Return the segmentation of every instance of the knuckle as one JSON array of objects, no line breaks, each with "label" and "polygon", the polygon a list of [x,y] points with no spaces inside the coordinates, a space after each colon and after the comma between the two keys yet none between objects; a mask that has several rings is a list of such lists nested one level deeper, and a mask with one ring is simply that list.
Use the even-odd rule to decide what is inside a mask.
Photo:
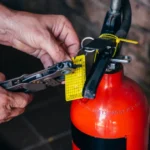
[{"label": "knuckle", "polygon": [[21,105],[18,107],[22,108],[26,107],[27,103],[28,102],[24,99],[22,99],[22,100],[19,105]]},{"label": "knuckle", "polygon": [[72,29],[71,28],[73,27],[70,21],[67,17],[61,15],[59,20],[61,21],[59,21],[63,26],[64,27]]},{"label": "knuckle", "polygon": [[57,22],[61,25],[66,26],[64,25],[69,25],[70,22],[69,22],[68,18],[62,15],[58,15],[57,20]]},{"label": "knuckle", "polygon": [[65,17],[66,16],[60,15],[58,16],[58,17],[60,20],[65,22],[69,20]]},{"label": "knuckle", "polygon": [[20,106],[18,107],[22,108],[26,107],[28,105],[29,97],[28,95],[24,94],[22,94],[22,98],[19,104]]},{"label": "knuckle", "polygon": [[42,31],[38,29],[33,29],[33,32],[35,36],[35,37],[34,41],[36,39],[41,40],[43,37]]},{"label": "knuckle", "polygon": [[29,34],[29,38],[32,44],[36,45],[40,43],[41,41],[42,43],[44,39],[43,38],[43,34],[44,36],[43,31],[43,26],[42,28],[36,27],[38,28],[33,28],[31,29],[32,33],[33,34]]},{"label": "knuckle", "polygon": [[46,41],[50,41],[51,37],[50,33],[46,30],[44,28],[43,31],[38,31],[40,30],[36,31],[36,36],[37,38],[35,39],[38,39],[39,44],[42,44],[46,42],[44,41],[48,42]]},{"label": "knuckle", "polygon": [[43,40],[48,41],[51,39],[50,33],[46,30],[44,32],[43,30],[42,38],[43,36]]},{"label": "knuckle", "polygon": [[41,35],[41,31],[37,28],[34,28],[33,31],[34,34],[38,37],[42,36]]}]

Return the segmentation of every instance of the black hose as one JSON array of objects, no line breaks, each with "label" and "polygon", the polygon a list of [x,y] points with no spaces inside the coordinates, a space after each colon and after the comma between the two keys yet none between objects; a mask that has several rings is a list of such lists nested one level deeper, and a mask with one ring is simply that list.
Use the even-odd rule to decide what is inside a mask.
[{"label": "black hose", "polygon": [[132,12],[130,2],[129,0],[124,0],[124,3],[122,3],[123,10],[122,14],[123,12],[123,19],[120,29],[118,30],[116,34],[117,36],[122,38],[126,38],[127,35],[129,31],[131,24],[132,16]]}]

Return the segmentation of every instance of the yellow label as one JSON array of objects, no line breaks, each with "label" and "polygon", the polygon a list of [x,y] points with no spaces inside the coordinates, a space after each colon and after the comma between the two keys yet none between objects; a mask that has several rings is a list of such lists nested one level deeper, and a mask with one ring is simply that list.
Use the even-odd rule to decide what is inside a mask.
[{"label": "yellow label", "polygon": [[73,73],[65,75],[65,91],[66,101],[70,101],[82,98],[82,93],[84,85],[86,78],[86,70],[85,55],[80,55],[73,59],[74,64],[81,65],[82,65],[82,66],[76,69],[75,70]]}]

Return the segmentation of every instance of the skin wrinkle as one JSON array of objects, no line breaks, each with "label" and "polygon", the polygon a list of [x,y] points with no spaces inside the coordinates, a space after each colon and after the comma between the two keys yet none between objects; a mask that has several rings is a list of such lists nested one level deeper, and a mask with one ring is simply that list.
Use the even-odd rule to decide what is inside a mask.
[{"label": "skin wrinkle", "polygon": [[42,50],[41,49],[37,56],[37,58],[41,58],[43,55],[48,54],[46,51]]},{"label": "skin wrinkle", "polygon": [[7,110],[7,112],[11,113],[12,109],[10,105],[8,104],[10,103],[6,104],[4,107],[4,110]]},{"label": "skin wrinkle", "polygon": [[[57,57],[60,57],[64,58],[64,53],[61,51],[63,51],[62,48],[57,45],[57,42],[54,37],[51,36],[53,35],[48,35],[50,36],[45,36],[45,41],[41,40],[40,44],[41,42],[43,45],[43,42],[48,41],[49,41],[49,43],[55,43],[55,46],[54,44],[52,45],[56,47],[54,49],[55,51],[56,54],[57,52]],[[45,47],[41,45],[40,47]],[[52,55],[50,54],[49,54],[50,56]],[[48,33],[48,32],[47,31],[47,33]],[[46,34],[45,33],[45,35],[46,35]],[[50,39],[50,37],[51,37],[51,38]],[[59,55],[60,56],[58,56],[58,55]],[[40,58],[41,58],[41,57],[40,56]],[[57,62],[57,61],[56,60],[56,62]]]},{"label": "skin wrinkle", "polygon": [[34,57],[40,58],[40,52],[43,50],[34,50],[34,52],[31,52],[31,55],[36,56]]},{"label": "skin wrinkle", "polygon": [[[61,50],[61,49],[58,45],[54,45],[54,49],[56,53],[60,54]],[[58,42],[54,39],[56,38],[51,37],[51,39],[48,39],[49,43],[56,43]],[[52,41],[54,42],[49,42]]]},{"label": "skin wrinkle", "polygon": [[[52,27],[52,30],[56,37],[57,37],[57,39],[61,39],[62,43],[65,43],[67,39],[67,37],[68,37],[69,33],[67,32],[67,33],[64,39],[61,39],[61,37],[60,37],[62,35],[62,31],[65,30],[66,27],[68,30],[71,30],[70,27],[66,25],[65,21],[62,23],[61,29],[56,28],[57,26],[55,27],[55,26]],[[69,45],[67,47],[69,49],[71,47],[76,45],[78,45],[77,43],[80,43],[79,42]],[[72,55],[76,55],[77,53],[74,54],[74,53],[71,53],[71,57]],[[57,33],[57,31],[61,31]],[[65,20],[65,19],[64,19]],[[70,25],[70,24],[69,25]],[[60,26],[59,26],[60,27]]]},{"label": "skin wrinkle", "polygon": [[[61,49],[63,48],[56,47],[55,49],[54,47],[57,57],[59,58],[55,61],[57,62],[57,60],[61,59],[61,60],[65,58],[64,56],[65,54],[61,52],[64,51],[65,53],[66,50]],[[38,35],[36,36],[40,38],[41,37],[43,36],[43,37],[44,38],[44,36],[43,35],[45,35],[47,36],[45,36],[46,38],[44,39],[49,39],[48,38],[50,39],[46,41],[51,41],[52,42],[49,36],[49,35],[50,34],[46,35],[47,34],[43,33],[44,34],[42,35],[42,34],[42,32],[37,29],[34,28],[34,32]],[[30,39],[30,43],[34,43],[31,45],[36,45],[36,43],[32,37],[31,38],[29,34],[29,37],[27,33],[27,38]],[[63,21],[63,27],[61,27],[61,31],[58,33],[62,34],[62,30],[64,30],[64,28],[69,28],[64,26],[66,26],[66,25]],[[68,32],[65,36],[64,42],[66,42],[66,38],[67,39],[69,33]],[[41,41],[41,42],[39,42],[39,46],[40,44],[41,43],[43,43],[43,40],[42,38],[41,38],[42,40],[38,40]],[[19,32],[20,36],[22,35],[21,29]],[[14,45],[13,48],[14,46],[14,48],[18,46]],[[29,50],[31,51],[35,50],[33,49]],[[72,46],[69,46],[69,50],[70,48]],[[39,58],[42,58],[40,57],[39,56],[38,54],[38,57]],[[66,58],[68,59],[69,58],[70,60],[70,57]],[[52,40],[56,42],[54,39]],[[21,48],[22,47],[18,48],[21,49]],[[73,55],[73,53],[70,54]],[[48,33],[47,31],[46,33]],[[40,47],[42,47],[41,45]],[[26,51],[25,49],[24,51]],[[67,54],[69,54],[68,52]]]},{"label": "skin wrinkle", "polygon": [[10,34],[5,30],[5,34],[0,34],[0,40],[3,40],[1,41],[6,42],[11,43],[12,39],[12,35]]},{"label": "skin wrinkle", "polygon": [[[56,29],[56,26],[53,30],[53,32],[56,33],[57,33],[57,32],[55,31],[59,31],[61,32],[58,32],[58,34],[59,35],[55,34],[57,40],[58,38],[60,40],[61,39],[61,41],[60,45],[61,43],[63,46],[66,41],[66,39],[69,33],[67,33],[65,37],[63,38],[65,39],[62,39],[60,38],[61,35],[66,25],[65,26],[65,22],[63,22],[61,29],[57,30]],[[68,54],[67,52],[68,51],[64,49],[64,51]],[[68,48],[68,47],[67,46],[67,48]],[[70,59],[71,59],[71,58],[70,57]]]},{"label": "skin wrinkle", "polygon": [[[8,33],[7,30],[3,29],[0,29],[0,42],[1,44],[5,44],[10,45],[10,40],[8,40],[8,34],[7,36]],[[7,40],[3,40],[6,39],[7,39]],[[5,37],[5,38],[4,39],[4,37]]]},{"label": "skin wrinkle", "polygon": [[25,44],[18,40],[14,39],[13,38],[12,47],[15,48],[17,47],[18,51],[20,49],[22,49],[23,52],[30,51],[34,50],[33,49],[33,48]]},{"label": "skin wrinkle", "polygon": [[0,105],[3,106],[7,105],[9,103],[7,94],[2,94],[1,92],[0,97],[0,101],[1,99]]},{"label": "skin wrinkle", "polygon": [[0,29],[0,34],[4,34],[2,35],[6,34],[6,30],[2,29]]},{"label": "skin wrinkle", "polygon": [[7,30],[9,29],[8,24],[10,25],[10,19],[11,21],[10,17],[11,18],[14,16],[15,12],[16,11],[12,11],[10,8],[9,10],[4,7],[0,4],[0,11],[1,9],[0,14],[0,21],[4,22],[1,24],[0,23],[1,27],[2,27]]},{"label": "skin wrinkle", "polygon": [[[33,44],[30,45],[36,45],[35,39],[34,41],[32,37],[31,39],[31,33],[29,32],[27,32],[21,29],[26,29],[26,27],[24,21],[25,20],[27,21],[28,20],[29,27],[32,32],[37,34],[37,36],[36,34],[37,38],[41,37],[42,32],[40,31],[38,26],[35,24],[39,24],[36,20],[36,19],[29,15],[28,17],[26,16],[24,15],[25,17],[22,23],[21,24],[22,27],[20,29],[18,26],[19,23],[20,25],[19,21],[20,23],[20,19],[17,18],[21,16],[17,15],[14,17],[14,21],[15,20],[17,21],[15,22],[13,27],[11,27],[15,29],[13,30],[17,30],[18,36],[17,35],[14,37],[18,38],[22,38],[20,40],[21,42],[25,40],[27,42],[27,41],[31,41],[29,42]],[[23,34],[26,33],[26,37],[24,40],[24,38]],[[31,22],[35,21],[34,27],[33,28],[33,23]],[[30,18],[34,21],[29,21],[31,20],[27,18],[29,17]],[[40,47],[39,46],[38,44],[37,47],[34,48]],[[21,13],[23,14],[25,13]],[[18,30],[19,29],[21,30]]]},{"label": "skin wrinkle", "polygon": [[[63,30],[65,30],[66,25],[64,21],[61,28],[62,29],[57,30],[59,29],[56,30],[56,28],[55,26],[54,33],[55,35],[56,37],[57,38],[63,42],[61,43],[65,43],[66,41],[67,35],[68,37],[68,32],[67,32],[65,37],[63,38],[61,38],[61,37]],[[58,34],[59,35],[55,34],[56,33],[57,33],[57,31],[59,31]]]},{"label": "skin wrinkle", "polygon": [[[56,28],[57,26],[56,27],[54,26],[54,29],[53,32],[55,34],[56,38],[60,40],[60,36],[61,35],[63,30],[64,30],[65,23],[63,22],[63,24],[61,25],[62,26],[61,28],[59,27],[60,28],[59,30]],[[57,31],[59,31],[57,36]],[[62,42],[64,42],[63,39]],[[56,33],[56,34],[55,33]]]},{"label": "skin wrinkle", "polygon": [[[63,43],[66,43],[67,37],[69,33],[67,33],[66,36],[65,36],[63,41],[65,42]],[[67,49],[69,49],[69,46],[67,46]],[[67,54],[68,54],[67,50],[65,50]],[[70,59],[71,59],[71,58],[70,57]]]},{"label": "skin wrinkle", "polygon": [[[56,38],[52,38],[50,43],[53,44],[51,43],[55,43],[53,45],[54,49],[53,49],[55,52],[56,53],[52,55],[57,58],[54,59],[54,62],[58,62],[58,59],[60,61],[64,59],[65,59],[65,51],[61,48],[63,47],[60,47],[55,39]],[[49,52],[50,56],[51,56],[51,55]],[[50,40],[49,39],[49,41],[50,41]]]},{"label": "skin wrinkle", "polygon": [[[66,24],[65,26],[65,22],[64,25],[61,32],[60,31],[59,38],[60,39],[65,43],[68,43],[66,42],[68,37],[69,37],[69,29],[70,29]],[[68,31],[65,37],[63,38],[60,37],[62,33],[61,33],[64,29],[65,30],[64,28],[66,28],[67,32]],[[67,45],[67,47],[68,49],[78,43],[73,43],[75,44]],[[73,52],[72,54],[74,54]],[[75,53],[75,55],[76,55],[76,54]]]},{"label": "skin wrinkle", "polygon": [[[37,40],[33,38],[31,34],[30,33],[29,38],[31,42],[30,41],[31,45],[35,45],[34,49],[35,47],[36,49],[42,46],[40,45],[44,40],[48,40],[45,38],[45,34],[41,31],[35,28],[36,29],[32,29],[32,31],[36,34]],[[50,34],[48,38],[50,39]],[[36,42],[39,41],[38,43]]]},{"label": "skin wrinkle", "polygon": [[10,46],[12,46],[12,44],[8,42],[0,41],[0,44]]},{"label": "skin wrinkle", "polygon": [[27,94],[21,93],[17,93],[19,94],[15,93],[9,92],[9,103],[12,109],[13,108],[23,108],[27,106],[30,102],[30,96]]},{"label": "skin wrinkle", "polygon": [[6,114],[7,112],[6,116],[7,114],[7,117],[9,117],[12,111],[11,107],[10,106],[8,102],[7,104],[5,104],[2,108],[5,112]]},{"label": "skin wrinkle", "polygon": [[[22,97],[23,102],[22,100],[21,102],[19,98],[18,101],[19,103],[18,104],[16,103],[16,104],[14,102],[16,102],[17,102],[15,99],[15,97],[14,97],[16,93],[15,94],[11,92],[7,92],[5,89],[1,88],[0,93],[0,100],[1,98],[0,103],[1,101],[0,108],[0,118],[1,122],[0,120],[1,124],[2,122],[6,122],[6,120],[11,120],[12,118],[12,116],[18,116],[18,115],[23,113],[24,111],[24,107],[28,104],[27,99],[29,99],[30,95],[29,97],[28,95],[23,93],[23,94],[18,95],[21,99],[21,95]],[[19,109],[14,107],[14,104],[16,105],[17,108],[19,106],[20,108]],[[4,78],[4,76],[0,74],[1,77]],[[13,104],[12,106],[11,103],[11,102],[13,102],[12,105]],[[22,102],[22,106],[21,104]]]},{"label": "skin wrinkle", "polygon": [[0,122],[6,119],[9,114],[5,111],[3,110],[5,109],[2,109],[0,115],[0,119],[1,121]]}]

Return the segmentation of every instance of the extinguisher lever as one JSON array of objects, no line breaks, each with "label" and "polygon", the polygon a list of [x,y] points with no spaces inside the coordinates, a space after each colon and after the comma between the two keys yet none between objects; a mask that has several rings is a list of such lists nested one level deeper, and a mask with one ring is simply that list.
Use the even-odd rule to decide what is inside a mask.
[{"label": "extinguisher lever", "polygon": [[103,74],[104,74],[112,56],[114,51],[114,48],[107,48],[99,54],[97,54],[97,58],[94,64],[86,81],[83,89],[83,93],[82,94],[84,98],[86,98],[93,99],[95,96],[97,88],[99,83],[102,78]]}]

